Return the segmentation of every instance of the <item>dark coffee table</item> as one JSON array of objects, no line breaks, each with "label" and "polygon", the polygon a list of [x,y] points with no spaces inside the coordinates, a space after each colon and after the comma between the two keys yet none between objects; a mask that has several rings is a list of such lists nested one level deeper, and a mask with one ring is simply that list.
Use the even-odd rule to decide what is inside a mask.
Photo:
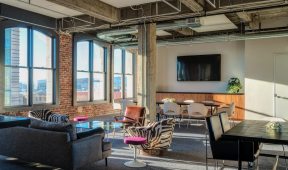
[{"label": "dark coffee table", "polygon": [[30,119],[28,118],[23,117],[9,116],[0,115],[0,129],[3,128],[7,128],[17,126],[21,126],[28,127],[30,123]]}]

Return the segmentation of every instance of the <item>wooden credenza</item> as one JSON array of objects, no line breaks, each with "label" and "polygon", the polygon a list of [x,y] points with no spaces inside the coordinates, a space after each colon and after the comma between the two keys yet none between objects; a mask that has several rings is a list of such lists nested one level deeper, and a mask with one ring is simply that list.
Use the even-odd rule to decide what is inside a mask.
[{"label": "wooden credenza", "polygon": [[156,100],[159,101],[163,99],[164,98],[174,98],[178,101],[190,100],[194,100],[196,102],[200,102],[206,100],[212,100],[216,102],[218,102],[224,105],[227,105],[234,101],[235,105],[235,113],[233,117],[233,119],[239,120],[243,120],[245,117],[245,95],[242,93],[235,94],[223,93],[205,93],[185,92],[157,92],[156,96]]}]

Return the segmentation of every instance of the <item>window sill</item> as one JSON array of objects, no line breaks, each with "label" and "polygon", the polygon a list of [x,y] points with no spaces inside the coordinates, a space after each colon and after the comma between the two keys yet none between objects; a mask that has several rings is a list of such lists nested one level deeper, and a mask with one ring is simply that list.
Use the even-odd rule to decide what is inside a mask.
[{"label": "window sill", "polygon": [[32,110],[47,109],[53,109],[59,107],[59,104],[36,104],[32,106],[5,106],[0,110],[3,112],[23,112]]},{"label": "window sill", "polygon": [[111,103],[107,100],[100,100],[98,101],[89,101],[77,102],[73,105],[76,106],[84,106],[93,105],[102,104],[106,104]]}]

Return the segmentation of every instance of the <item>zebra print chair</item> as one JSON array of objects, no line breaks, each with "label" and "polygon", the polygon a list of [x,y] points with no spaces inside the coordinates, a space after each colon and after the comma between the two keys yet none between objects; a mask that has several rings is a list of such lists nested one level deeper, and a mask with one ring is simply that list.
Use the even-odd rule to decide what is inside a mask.
[{"label": "zebra print chair", "polygon": [[49,122],[64,123],[68,123],[69,121],[69,116],[64,114],[54,113],[52,111],[45,109],[41,109],[43,110],[39,110],[29,111],[28,116],[28,117],[40,120],[48,121]]},{"label": "zebra print chair", "polygon": [[172,142],[172,138],[175,125],[175,119],[171,118],[167,119],[164,119],[158,122],[149,123],[147,126],[143,127],[130,127],[126,130],[130,136],[139,136],[144,137],[147,139],[147,143],[140,146],[144,150],[164,150],[170,147],[170,146]]}]

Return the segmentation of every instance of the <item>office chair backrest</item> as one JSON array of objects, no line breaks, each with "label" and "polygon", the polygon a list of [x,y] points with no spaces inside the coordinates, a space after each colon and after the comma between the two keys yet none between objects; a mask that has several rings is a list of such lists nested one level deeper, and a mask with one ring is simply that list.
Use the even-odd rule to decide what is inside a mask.
[{"label": "office chair backrest", "polygon": [[208,128],[210,141],[212,143],[216,141],[220,138],[223,133],[220,119],[218,115],[214,115],[216,116],[211,116],[206,118],[207,128]]},{"label": "office chair backrest", "polygon": [[206,106],[205,108],[205,105],[201,103],[191,103],[188,107],[188,113],[189,115],[193,115],[193,113],[199,113],[204,116],[207,116],[208,110]]},{"label": "office chair backrest", "polygon": [[171,102],[165,102],[163,105],[163,112],[164,114],[168,112],[173,112],[177,115],[180,115],[180,107],[177,103]]},{"label": "office chair backrest", "polygon": [[219,116],[221,121],[222,129],[223,133],[224,133],[230,129],[231,129],[231,126],[229,121],[229,117],[227,112],[221,112],[223,113],[219,113]]}]

